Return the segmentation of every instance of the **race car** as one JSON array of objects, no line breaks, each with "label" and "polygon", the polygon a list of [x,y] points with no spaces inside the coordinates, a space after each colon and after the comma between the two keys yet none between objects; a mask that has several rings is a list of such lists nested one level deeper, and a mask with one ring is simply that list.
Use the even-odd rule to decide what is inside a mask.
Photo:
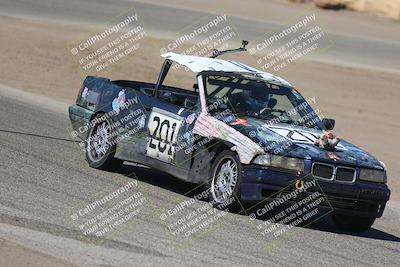
[{"label": "race car", "polygon": [[[358,232],[368,230],[381,215],[390,196],[385,165],[363,150],[335,136],[331,131],[335,125],[335,120],[325,118],[311,107],[313,99],[306,99],[287,81],[270,73],[264,72],[237,61],[217,59],[217,57],[230,52],[245,51],[247,42],[244,41],[241,48],[223,51],[215,50],[211,57],[192,56],[170,52],[160,55],[165,59],[156,83],[122,80],[111,81],[105,78],[89,76],[84,80],[75,104],[69,107],[69,115],[75,135],[84,140],[87,164],[96,169],[110,169],[119,167],[125,161],[139,163],[165,172],[188,182],[208,185],[210,201],[215,205],[226,203],[225,207],[232,208],[240,202],[256,202],[281,198],[284,192],[301,189],[302,185],[310,181],[318,182],[297,194],[290,202],[300,201],[316,191],[323,192],[328,204],[320,203],[319,208],[331,209],[334,222],[339,228]],[[195,73],[193,88],[179,88],[167,86],[163,83],[173,63]]]}]

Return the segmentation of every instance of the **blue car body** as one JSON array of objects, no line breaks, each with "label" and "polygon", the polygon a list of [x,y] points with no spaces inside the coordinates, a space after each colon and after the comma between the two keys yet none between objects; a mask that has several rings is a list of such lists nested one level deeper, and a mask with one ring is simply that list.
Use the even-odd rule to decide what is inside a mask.
[{"label": "blue car body", "polygon": [[[315,128],[279,123],[272,125],[266,125],[264,120],[248,117],[234,117],[229,113],[218,119],[221,130],[231,131],[233,137],[222,138],[211,127],[206,135],[203,131],[208,124],[216,124],[215,120],[208,122],[211,116],[201,117],[205,113],[204,92],[204,78],[209,72],[234,73],[237,68],[242,68],[244,72],[253,73],[254,69],[235,62],[225,63],[233,65],[232,70],[211,68],[198,70],[198,65],[194,66],[190,58],[186,61],[175,55],[167,55],[158,82],[154,84],[134,81],[113,81],[103,78],[88,76],[85,80],[76,102],[69,109],[69,116],[74,130],[82,140],[87,140],[91,122],[97,114],[108,114],[112,121],[117,122],[116,131],[119,138],[116,144],[115,158],[143,164],[166,172],[186,181],[194,183],[204,183],[208,180],[212,163],[218,153],[227,148],[237,152],[242,163],[241,176],[241,200],[259,202],[267,198],[274,199],[294,189],[297,180],[309,181],[316,180],[317,185],[298,195],[294,202],[304,198],[316,191],[322,192],[330,204],[320,208],[332,209],[340,213],[374,218],[381,217],[391,193],[386,183],[371,182],[360,179],[361,168],[385,172],[385,166],[368,153],[342,139],[334,151],[329,151],[316,146],[313,142],[325,131],[323,121],[317,120]],[[197,71],[197,87],[194,91],[165,86],[161,84],[173,61]],[[304,170],[300,173],[290,170],[253,164],[253,160],[261,152],[304,160]],[[286,88],[292,89],[291,85],[275,76],[268,76],[265,80],[279,84]],[[331,174],[320,177],[316,174],[318,168]],[[206,122],[199,126],[200,119]],[[238,120],[243,123],[233,123]],[[264,140],[265,146],[260,145]]]}]

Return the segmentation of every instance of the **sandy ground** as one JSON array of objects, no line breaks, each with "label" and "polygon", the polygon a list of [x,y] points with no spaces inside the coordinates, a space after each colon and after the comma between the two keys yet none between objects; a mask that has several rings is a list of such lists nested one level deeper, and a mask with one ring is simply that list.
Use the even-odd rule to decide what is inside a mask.
[{"label": "sandy ground", "polygon": [[55,267],[53,266],[62,267],[73,267],[74,265],[68,263],[56,258],[32,250],[19,245],[15,243],[0,239],[0,266],[10,266],[9,263],[12,262],[12,267],[21,267],[25,266],[36,267]]},{"label": "sandy ground", "polygon": [[[382,39],[399,42],[400,36],[398,33],[398,22],[379,17],[369,14],[343,10],[337,11],[319,9],[312,3],[293,3],[286,0],[253,0],[249,1],[235,0],[230,0],[229,4],[223,5],[218,1],[210,0],[196,1],[198,0],[147,0],[142,2],[168,6],[183,7],[189,9],[211,13],[225,13],[237,17],[253,20],[273,22],[279,24],[291,24],[297,21],[301,17],[314,13],[316,14],[319,24],[327,31],[334,33],[339,33],[354,36],[360,36],[375,39]],[[268,5],[266,7],[266,1],[268,1]]]}]

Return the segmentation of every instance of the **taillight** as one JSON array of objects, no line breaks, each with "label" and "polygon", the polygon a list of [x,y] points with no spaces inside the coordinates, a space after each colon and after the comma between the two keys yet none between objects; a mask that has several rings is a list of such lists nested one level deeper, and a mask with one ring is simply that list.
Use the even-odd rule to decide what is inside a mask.
[{"label": "taillight", "polygon": [[82,94],[83,90],[85,86],[82,84],[81,88],[79,89],[76,101],[78,102]]}]

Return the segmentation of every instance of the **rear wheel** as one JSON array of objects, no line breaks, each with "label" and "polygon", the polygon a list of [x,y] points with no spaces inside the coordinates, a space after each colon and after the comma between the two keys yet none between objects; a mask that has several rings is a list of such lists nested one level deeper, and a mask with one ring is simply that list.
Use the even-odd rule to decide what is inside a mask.
[{"label": "rear wheel", "polygon": [[103,117],[103,114],[97,114],[91,122],[96,122],[90,130],[88,136],[86,143],[86,159],[90,167],[98,169],[107,170],[118,169],[122,164],[124,162],[118,159],[114,158],[116,147],[115,138],[112,134],[112,123],[111,119]]},{"label": "rear wheel", "polygon": [[332,216],[334,222],[337,227],[343,230],[347,231],[356,232],[358,233],[366,231],[370,229],[375,221],[376,218],[362,217],[345,215],[341,214],[333,213]]},{"label": "rear wheel", "polygon": [[209,194],[209,198],[212,203],[214,207],[225,210],[227,208],[231,211],[237,211],[240,207],[239,202],[240,196],[241,168],[241,164],[237,155],[230,151],[222,151],[217,157],[212,165],[210,172],[209,187],[210,192]]}]

